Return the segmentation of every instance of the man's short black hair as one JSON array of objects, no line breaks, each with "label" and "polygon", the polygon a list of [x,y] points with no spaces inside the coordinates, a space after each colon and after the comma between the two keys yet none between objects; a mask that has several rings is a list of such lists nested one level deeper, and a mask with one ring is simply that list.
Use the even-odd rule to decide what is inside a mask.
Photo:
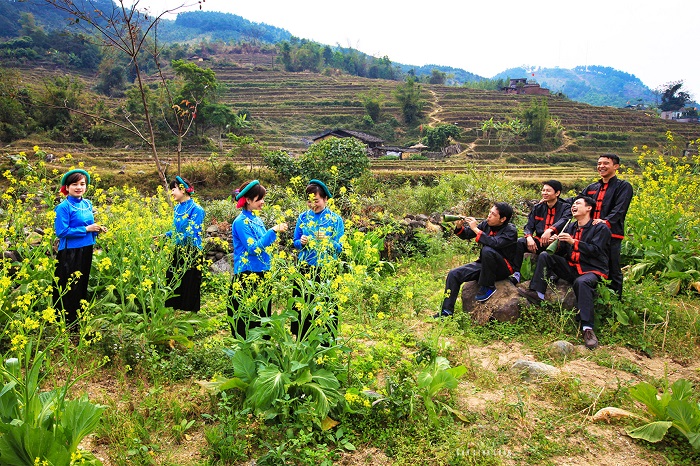
[{"label": "man's short black hair", "polygon": [[499,219],[505,217],[506,219],[505,223],[509,222],[512,217],[513,213],[513,209],[508,203],[502,202],[498,202],[493,205],[499,211]]},{"label": "man's short black hair", "polygon": [[557,192],[561,193],[563,188],[561,182],[552,179],[547,181],[543,182],[543,185],[547,185],[551,187],[556,192]]},{"label": "man's short black hair", "polygon": [[572,202],[574,202],[579,199],[583,199],[585,203],[593,209],[595,209],[596,205],[596,201],[592,197],[583,195],[579,195],[574,198]]},{"label": "man's short black hair", "polygon": [[613,153],[605,153],[601,155],[600,154],[599,158],[601,157],[608,158],[614,162],[612,163],[619,165],[620,163],[620,159],[618,155]]}]

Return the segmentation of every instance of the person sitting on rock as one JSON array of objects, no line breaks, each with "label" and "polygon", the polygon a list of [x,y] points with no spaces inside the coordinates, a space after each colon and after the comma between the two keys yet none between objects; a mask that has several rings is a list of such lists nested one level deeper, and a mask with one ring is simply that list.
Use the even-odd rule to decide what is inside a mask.
[{"label": "person sitting on rock", "polygon": [[514,259],[517,237],[517,228],[510,222],[513,212],[512,206],[504,202],[499,202],[494,204],[489,213],[487,219],[479,223],[474,217],[467,217],[463,220],[456,221],[454,233],[459,237],[466,240],[473,239],[482,246],[479,258],[477,261],[450,270],[446,278],[445,295],[441,311],[432,317],[436,318],[452,316],[454,312],[454,307],[461,285],[466,282],[477,281],[480,287],[475,299],[480,302],[486,302],[496,291],[495,281],[506,279],[513,271],[512,263]]},{"label": "person sitting on rock", "polygon": [[594,298],[597,285],[600,279],[608,277],[608,260],[611,232],[605,223],[594,223],[591,215],[597,201],[587,196],[579,196],[574,199],[571,209],[573,220],[562,233],[552,236],[553,240],[558,240],[558,246],[555,255],[544,251],[539,255],[536,268],[528,289],[518,288],[517,292],[533,304],[539,304],[544,300],[547,287],[546,273],[554,274],[571,284],[576,297],[576,303],[579,313],[584,342],[587,348],[592,349],[598,347],[598,340],[593,330],[594,320]]},{"label": "person sitting on rock", "polygon": [[571,217],[571,205],[560,199],[562,184],[556,180],[548,180],[543,183],[541,194],[542,198],[540,202],[534,206],[529,215],[528,220],[524,228],[524,237],[518,238],[513,266],[514,272],[510,279],[515,286],[520,282],[521,278],[520,272],[526,250],[533,254],[538,254],[545,250],[550,243],[553,234],[560,233]]}]

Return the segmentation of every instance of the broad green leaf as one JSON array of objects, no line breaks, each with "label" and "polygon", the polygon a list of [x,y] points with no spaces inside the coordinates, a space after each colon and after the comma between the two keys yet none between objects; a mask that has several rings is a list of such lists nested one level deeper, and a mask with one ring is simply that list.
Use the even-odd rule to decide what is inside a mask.
[{"label": "broad green leaf", "polygon": [[336,376],[331,372],[325,369],[321,369],[313,372],[312,377],[313,381],[317,383],[325,389],[337,389],[341,386]]},{"label": "broad green leaf", "polygon": [[629,325],[629,318],[626,309],[618,308],[615,311],[616,318],[619,323],[626,326]]},{"label": "broad green leaf", "polygon": [[445,370],[450,368],[450,364],[448,360],[446,358],[438,356],[435,360],[434,366],[436,370]]},{"label": "broad green leaf", "polygon": [[79,399],[72,400],[66,403],[64,411],[61,418],[61,423],[64,429],[65,434],[69,443],[69,451],[74,451],[82,439],[89,434],[95,429],[106,406],[98,405],[89,402],[87,396],[85,395]]},{"label": "broad green leaf", "polygon": [[234,353],[231,358],[234,369],[234,375],[241,380],[249,384],[256,378],[256,366],[253,358],[248,351],[240,350]]},{"label": "broad green leaf", "polygon": [[446,371],[451,374],[456,379],[460,377],[466,373],[468,369],[464,366],[456,366],[458,367],[451,368]]},{"label": "broad green leaf", "polygon": [[246,403],[251,405],[254,409],[263,411],[270,407],[275,400],[282,397],[285,392],[285,387],[289,383],[289,379],[287,375],[279,370],[276,366],[270,365],[259,370],[258,375],[254,382],[249,389],[249,396],[246,400]]},{"label": "broad green leaf", "polygon": [[299,361],[294,360],[296,361],[292,361],[291,367],[290,370],[291,372],[295,372],[305,367],[308,367],[308,363],[304,363]]},{"label": "broad green leaf", "polygon": [[642,439],[653,443],[660,442],[666,434],[668,430],[672,426],[672,422],[668,421],[656,421],[637,428],[626,430],[627,433],[630,437]]},{"label": "broad green leaf", "polygon": [[291,381],[291,385],[299,385],[297,386],[303,385],[312,381],[313,379],[311,372],[308,368],[300,374],[295,379]]},{"label": "broad green leaf", "polygon": [[667,414],[677,428],[685,435],[691,432],[697,432],[700,425],[700,412],[695,405],[683,400],[679,400],[671,399],[667,408]]},{"label": "broad green leaf", "polygon": [[246,391],[249,385],[237,377],[229,378],[225,378],[214,381],[198,381],[197,383],[201,386],[209,390],[217,392],[235,388],[240,389]]},{"label": "broad green leaf", "polygon": [[697,450],[700,449],[700,433],[696,432],[692,432],[687,434],[686,435],[693,448]]},{"label": "broad green leaf", "polygon": [[324,418],[328,415],[330,409],[336,405],[341,397],[340,393],[336,390],[332,388],[325,388],[316,383],[307,383],[301,387],[302,391],[308,396],[310,397],[315,408],[317,417]]},{"label": "broad green leaf", "polygon": [[678,294],[680,291],[682,280],[680,279],[673,279],[664,284],[664,290],[669,294],[674,296]]},{"label": "broad green leaf", "polygon": [[12,425],[0,439],[0,463],[4,466],[29,466],[34,464],[34,459],[38,457],[46,460],[55,465],[68,465],[70,461],[70,454],[63,444],[64,440],[61,436],[57,438],[51,430],[33,427],[26,423],[20,426]]},{"label": "broad green leaf", "polygon": [[664,420],[666,419],[666,406],[661,401],[657,399],[657,391],[655,387],[646,382],[640,382],[640,383],[630,388],[629,393],[632,398],[646,405],[649,412],[654,415],[657,419]]},{"label": "broad green leaf", "polygon": [[3,388],[0,392],[0,424],[3,422],[8,422],[18,416],[18,410],[19,402],[17,398],[17,395],[13,389],[17,383],[13,381],[5,384]]},{"label": "broad green leaf", "polygon": [[425,370],[418,374],[416,381],[419,388],[428,388],[431,384],[433,377],[433,373],[429,370]]},{"label": "broad green leaf", "polygon": [[693,388],[692,383],[685,379],[679,379],[671,385],[672,394],[672,398],[678,400],[685,400],[692,396],[692,390]]},{"label": "broad green leaf", "polygon": [[442,390],[446,388],[449,389],[453,389],[458,386],[458,382],[447,370],[442,370],[434,377],[429,387],[429,393],[431,397],[436,395]]}]

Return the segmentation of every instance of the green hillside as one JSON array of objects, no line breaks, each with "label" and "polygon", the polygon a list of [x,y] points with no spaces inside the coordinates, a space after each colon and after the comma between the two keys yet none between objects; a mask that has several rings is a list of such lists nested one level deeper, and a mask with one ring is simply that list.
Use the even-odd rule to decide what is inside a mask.
[{"label": "green hillside", "polygon": [[572,69],[554,68],[539,68],[534,71],[530,69],[520,68],[511,68],[500,73],[494,78],[519,77],[529,77],[534,74],[533,78],[543,87],[547,88],[554,93],[562,93],[571,99],[593,105],[622,107],[639,104],[657,105],[657,96],[634,75],[608,67],[596,66],[578,66]]},{"label": "green hillside", "polygon": [[[233,14],[216,12],[193,11],[179,13],[175,20],[162,19],[158,28],[159,41],[168,44],[192,44],[196,54],[206,54],[212,43],[244,43],[248,46],[275,46],[279,56],[286,43],[302,57],[301,62],[288,63],[287,71],[333,72],[338,69],[346,73],[364,77],[402,80],[410,73],[427,83],[435,69],[446,76],[445,83],[458,86],[467,83],[478,83],[487,79],[466,70],[435,64],[419,66],[391,62],[390,57],[373,57],[353,49],[331,46],[295,38],[286,30],[262,23],[255,23]],[[536,78],[542,86],[564,94],[570,99],[594,105],[608,105],[623,107],[628,104],[656,104],[654,94],[634,75],[606,67],[590,66],[571,69],[538,68]],[[70,63],[75,67],[85,66],[79,61],[73,60],[69,52],[57,48],[64,54],[57,57],[52,53],[52,45],[60,42],[52,35],[44,45],[34,37],[34,44],[18,43],[16,39],[26,34],[26,21],[22,19],[22,14],[31,13],[38,26],[48,32],[66,30],[69,20],[66,15],[38,1],[17,2],[10,0],[0,0],[0,36],[6,39],[0,58],[29,61],[48,56],[55,62]],[[523,68],[512,68],[496,75],[491,79],[530,77],[530,71]],[[108,0],[100,0],[91,4],[91,8],[109,13],[114,5]],[[83,30],[78,27],[71,27],[76,34]],[[90,61],[89,66],[96,67]]]}]

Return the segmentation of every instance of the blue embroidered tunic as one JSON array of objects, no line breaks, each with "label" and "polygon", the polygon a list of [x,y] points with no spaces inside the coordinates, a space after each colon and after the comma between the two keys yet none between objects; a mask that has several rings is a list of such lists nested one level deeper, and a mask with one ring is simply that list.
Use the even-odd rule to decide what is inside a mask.
[{"label": "blue embroidered tunic", "polygon": [[90,246],[95,244],[96,232],[87,232],[86,227],[94,223],[93,206],[89,200],[68,195],[54,210],[56,214],[54,224],[55,233],[59,240],[58,251],[68,248],[80,248],[86,246]]},{"label": "blue embroidered tunic", "polygon": [[[344,234],[344,223],[341,217],[327,208],[317,214],[313,210],[309,210],[299,215],[296,225],[294,235],[294,247],[300,251],[298,255],[299,262],[314,266],[318,265],[319,259],[323,260],[327,255],[329,251],[333,257],[337,257],[342,251],[341,239]],[[320,231],[324,233],[329,244],[329,248],[324,251],[319,251],[319,246],[316,242],[315,238]],[[311,237],[309,243],[302,245],[301,240],[302,234]]]},{"label": "blue embroidered tunic", "polygon": [[175,206],[174,211],[173,225],[174,229],[165,234],[169,237],[174,237],[175,244],[180,246],[187,245],[193,245],[202,250],[202,231],[205,215],[205,210],[191,199],[190,199]]},{"label": "blue embroidered tunic", "polygon": [[276,241],[277,235],[275,231],[271,229],[266,229],[261,219],[251,211],[244,209],[233,222],[232,227],[232,238],[234,254],[234,274],[248,271],[253,272],[263,272],[269,270],[271,260],[269,255],[265,249]]}]

